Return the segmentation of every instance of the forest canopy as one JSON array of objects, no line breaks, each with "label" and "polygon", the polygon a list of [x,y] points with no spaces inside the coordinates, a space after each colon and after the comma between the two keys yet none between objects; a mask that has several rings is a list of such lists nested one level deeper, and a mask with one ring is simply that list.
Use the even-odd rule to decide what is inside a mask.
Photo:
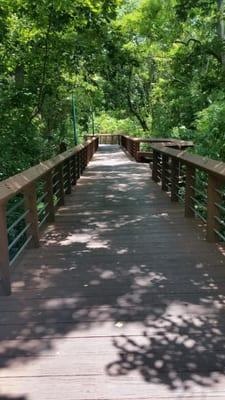
[{"label": "forest canopy", "polygon": [[62,143],[72,146],[73,142],[72,107],[72,95],[75,100],[79,136],[81,141],[83,133],[102,132],[122,132],[130,135],[190,138],[194,140],[200,153],[215,158],[225,160],[225,49],[224,0],[218,0],[50,0],[0,0],[0,180],[16,173],[58,152]]}]

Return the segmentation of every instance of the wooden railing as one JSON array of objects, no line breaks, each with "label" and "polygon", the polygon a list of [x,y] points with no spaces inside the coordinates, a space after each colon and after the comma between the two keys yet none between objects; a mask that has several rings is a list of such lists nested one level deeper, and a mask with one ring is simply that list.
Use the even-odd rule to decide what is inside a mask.
[{"label": "wooden railing", "polygon": [[120,136],[120,143],[123,148],[137,161],[140,162],[143,158],[145,159],[152,160],[153,154],[152,148],[150,151],[142,151],[141,149],[141,145],[144,144],[151,148],[153,144],[158,143],[165,145],[165,146],[174,148],[179,149],[185,149],[191,147],[193,147],[193,142],[173,139],[161,138],[148,138],[150,139],[142,138],[134,138],[129,136],[121,135]]},{"label": "wooden railing", "polygon": [[[87,135],[84,136],[86,140],[90,139],[97,136],[99,140],[99,144],[105,144],[114,145],[118,144],[128,152],[138,163],[143,161],[147,162],[151,161],[153,156],[153,152],[150,146],[155,143],[160,143],[165,145],[169,147],[180,149],[185,149],[193,146],[193,141],[186,141],[168,138],[136,138],[117,133],[113,134],[100,134],[95,136]],[[149,150],[145,150],[141,149],[141,145],[145,145],[151,149]]]},{"label": "wooden railing", "polygon": [[152,179],[156,182],[161,182],[161,189],[170,193],[171,201],[180,201],[184,203],[184,212],[186,218],[200,217],[206,227],[206,237],[209,242],[225,241],[225,163],[173,149],[160,145],[153,145]]},{"label": "wooden railing", "polygon": [[94,137],[98,137],[99,141],[99,144],[108,144],[113,145],[120,144],[120,134],[100,134],[96,136],[89,135],[85,135],[85,138],[86,140],[91,139]]},{"label": "wooden railing", "polygon": [[46,161],[0,183],[0,268],[1,282],[6,295],[11,294],[11,287],[10,268],[27,247],[39,247],[40,243],[40,231],[43,225],[54,221],[55,213],[56,209],[65,203],[65,195],[69,195],[73,186],[77,181],[98,147],[98,138],[94,138],[85,143],[63,153],[50,160]]}]

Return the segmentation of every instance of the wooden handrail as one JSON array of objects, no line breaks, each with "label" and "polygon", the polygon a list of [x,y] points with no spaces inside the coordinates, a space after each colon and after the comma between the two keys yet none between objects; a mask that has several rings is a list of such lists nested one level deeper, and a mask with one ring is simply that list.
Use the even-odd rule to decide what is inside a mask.
[{"label": "wooden handrail", "polygon": [[156,182],[161,182],[162,190],[170,192],[171,200],[176,201],[182,199],[184,203],[185,217],[189,218],[200,217],[206,225],[206,237],[209,242],[225,241],[225,207],[224,203],[225,193],[225,163],[197,155],[191,154],[186,151],[181,151],[157,144],[152,145],[153,153],[152,179]]},{"label": "wooden handrail", "polygon": [[[83,145],[77,146],[47,161],[42,162],[38,165],[33,167],[10,178],[0,182],[0,276],[4,291],[7,296],[11,293],[11,286],[10,267],[27,246],[35,247],[39,247],[40,243],[40,229],[44,223],[49,223],[54,221],[55,211],[57,207],[64,204],[66,195],[71,193],[71,188],[77,181],[98,147],[98,138],[88,139]],[[12,237],[11,242],[9,239],[13,231],[17,231]]]},{"label": "wooden handrail", "polygon": [[120,134],[101,134],[99,135],[94,135],[96,136],[90,135],[84,135],[85,140],[86,140],[90,139],[94,137],[98,137],[99,141],[99,144],[112,144],[110,145],[119,144],[120,142]]},{"label": "wooden handrail", "polygon": [[101,134],[93,136],[94,135],[86,135],[84,136],[86,140],[95,137],[99,137],[99,144],[119,144],[123,147],[138,161],[138,156],[137,152],[140,151],[140,144],[149,144],[151,145],[156,143],[162,143],[168,147],[174,147],[180,149],[184,149],[189,147],[193,147],[194,145],[192,141],[187,141],[171,138],[153,138],[155,137],[147,138],[133,137],[126,135],[118,133],[111,134]]},{"label": "wooden handrail", "polygon": [[155,137],[147,138],[135,138],[130,136],[124,135],[120,135],[127,139],[132,140],[136,142],[143,143],[151,144],[158,143],[165,143],[168,147],[176,145],[176,146],[185,147],[185,146],[189,147],[193,147],[194,145],[192,141],[178,140],[180,139],[170,138],[157,138],[159,137],[153,138]]},{"label": "wooden handrail", "polygon": [[224,178],[225,180],[225,163],[221,161],[217,161],[210,158],[192,154],[185,151],[179,151],[175,149],[168,148],[164,146],[158,145],[152,145],[152,149],[161,153],[169,156],[174,157],[186,164],[194,166],[206,172],[211,173],[217,175],[223,179]]},{"label": "wooden handrail", "polygon": [[137,161],[140,161],[140,147],[142,143],[151,145],[151,149],[154,144],[160,144],[163,146],[172,147],[178,149],[186,149],[194,146],[193,142],[191,141],[187,141],[170,138],[135,138],[128,136],[124,135],[120,135],[120,143],[122,147],[126,149],[131,156]]},{"label": "wooden handrail", "polygon": [[89,140],[83,145],[79,145],[72,149],[66,151],[60,154],[49,160],[42,162],[36,166],[32,167],[27,170],[7,179],[0,182],[0,204],[7,202],[13,197],[27,186],[39,179],[46,174],[65,161],[81,151],[83,149],[97,139],[95,137],[93,140]]},{"label": "wooden handrail", "polygon": [[137,138],[122,134],[118,133],[111,134],[101,134],[93,136],[91,135],[85,135],[86,140],[95,137],[99,137],[99,144],[109,144],[113,145],[118,144],[123,148],[137,161],[141,161],[143,156],[151,156],[153,152],[141,152],[141,144],[148,144],[152,146],[154,144],[163,144],[164,146],[171,147],[178,149],[184,149],[195,146],[192,141],[187,141],[170,138],[153,138],[155,137],[147,138],[141,138],[137,137]]}]

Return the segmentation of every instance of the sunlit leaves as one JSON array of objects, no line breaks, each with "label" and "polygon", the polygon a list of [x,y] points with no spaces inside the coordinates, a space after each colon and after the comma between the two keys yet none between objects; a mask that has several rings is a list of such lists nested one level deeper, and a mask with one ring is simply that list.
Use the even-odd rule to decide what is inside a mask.
[{"label": "sunlit leaves", "polygon": [[[90,113],[90,98],[92,93],[92,101],[101,102],[102,92],[97,96],[98,79],[95,81],[102,58],[111,20],[114,17],[119,0],[102,1],[88,0],[13,0],[0,0],[0,114],[1,123],[0,132],[0,145],[8,150],[0,153],[0,162],[4,169],[1,176],[17,171],[18,164],[22,167],[27,167],[41,158],[45,158],[56,152],[59,141],[63,140],[69,144],[71,128],[71,94],[74,90],[79,101],[79,116],[80,120],[84,119],[83,115]],[[11,147],[17,149],[11,157]]]}]

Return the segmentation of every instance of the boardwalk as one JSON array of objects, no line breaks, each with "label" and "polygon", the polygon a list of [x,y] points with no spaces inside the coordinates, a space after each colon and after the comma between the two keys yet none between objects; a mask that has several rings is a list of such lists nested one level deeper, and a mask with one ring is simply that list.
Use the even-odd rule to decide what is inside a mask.
[{"label": "boardwalk", "polygon": [[201,228],[193,220],[185,220],[180,206],[169,201],[167,194],[161,192],[159,186],[151,182],[149,166],[133,162],[116,146],[102,146],[87,169],[73,193],[57,214],[56,223],[48,228],[43,237],[41,249],[29,250],[15,270],[13,281],[13,295],[9,299],[1,297],[0,399],[17,400],[101,400],[208,399],[225,399],[225,272],[223,249],[205,242]]}]

